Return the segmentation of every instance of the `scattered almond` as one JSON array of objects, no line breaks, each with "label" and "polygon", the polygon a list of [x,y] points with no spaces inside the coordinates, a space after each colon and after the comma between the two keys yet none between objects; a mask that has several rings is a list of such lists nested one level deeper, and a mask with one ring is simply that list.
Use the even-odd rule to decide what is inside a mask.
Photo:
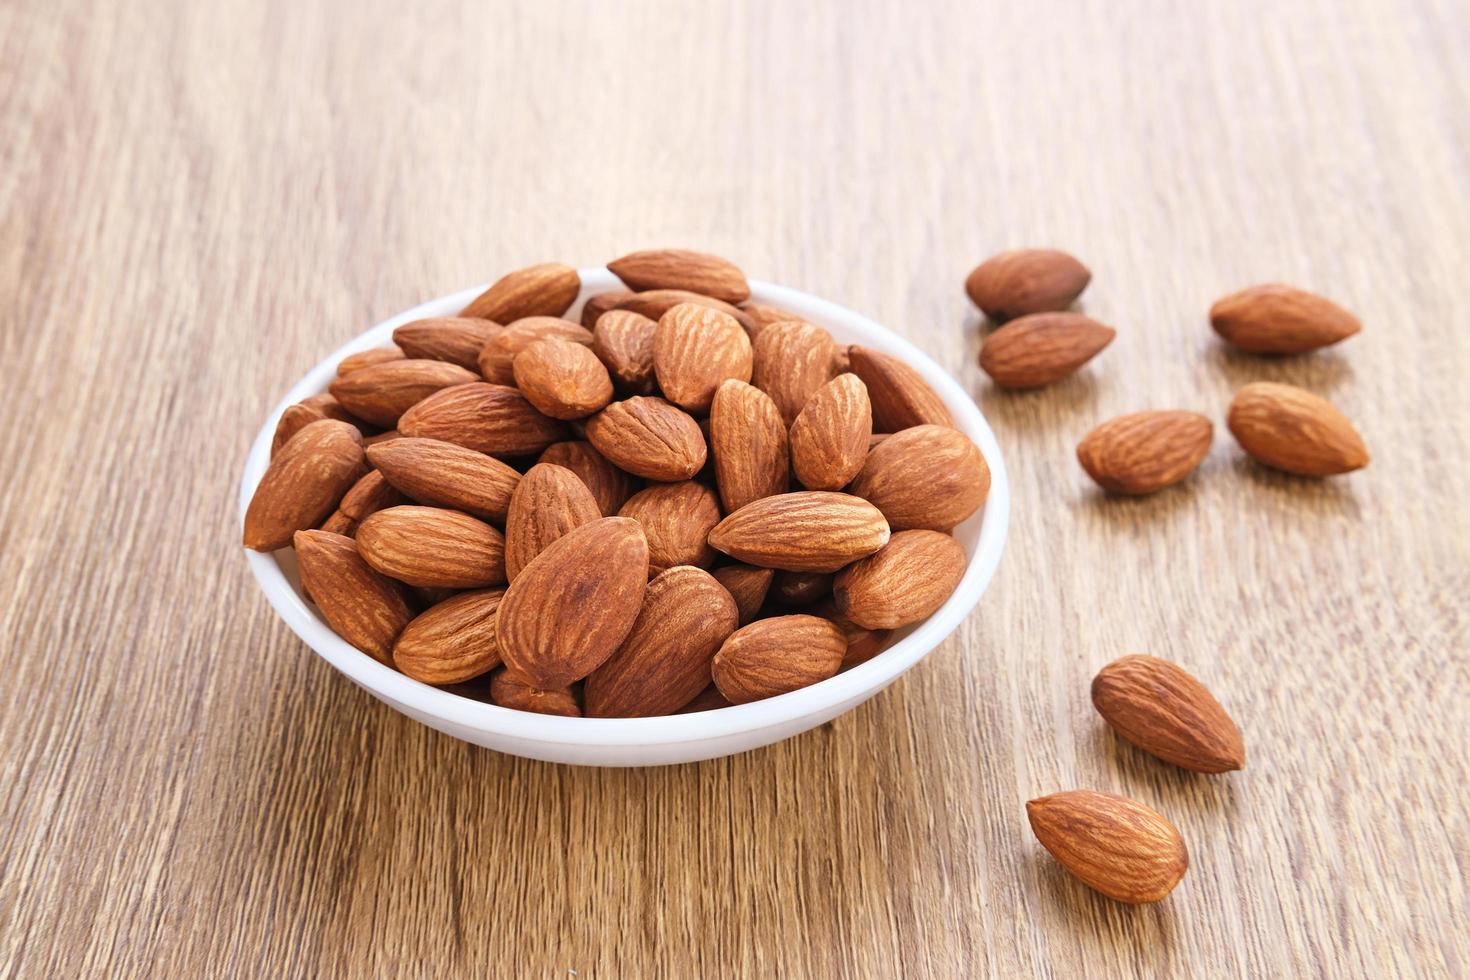
[{"label": "scattered almond", "polygon": [[1325,399],[1297,387],[1269,382],[1255,382],[1240,389],[1231,404],[1227,420],[1228,427],[1243,449],[1260,462],[1275,468],[1303,476],[1322,477],[1340,474],[1363,468],[1369,464],[1369,453],[1361,437],[1349,421]]},{"label": "scattered almond", "polygon": [[968,295],[992,320],[1000,321],[1035,313],[1062,310],[1071,305],[1089,283],[1091,275],[1089,270],[1073,256],[1059,250],[1031,248],[999,253],[977,266],[966,279],[965,288]]},{"label": "scattered almond", "polygon": [[712,665],[713,679],[720,692],[733,704],[742,704],[790,692],[828,678],[837,673],[846,650],[846,640],[841,630],[827,620],[808,615],[787,615],[759,620],[741,628],[729,636],[719,648]]},{"label": "scattered almond", "polygon": [[1211,325],[1224,340],[1244,351],[1261,354],[1297,354],[1311,351],[1337,343],[1359,332],[1362,325],[1354,315],[1326,298],[1288,285],[1266,284],[1245,289],[1217,301],[1210,310]]},{"label": "scattered almond", "polygon": [[1157,902],[1167,896],[1183,877],[1189,865],[1184,840],[1175,826],[1160,814],[1141,803],[1122,796],[1078,789],[1032,800],[1026,804],[1028,820],[1037,839],[1071,873],[1092,888],[1117,901],[1134,904]]},{"label": "scattered almond", "polygon": [[1115,330],[1081,314],[1064,312],[1030,314],[1013,320],[985,338],[979,357],[980,367],[998,384],[1006,388],[1027,389],[1048,385],[1072,374],[1109,344],[1117,334]]},{"label": "scattered almond", "polygon": [[1107,665],[1095,676],[1090,690],[1094,707],[1124,740],[1165,761],[1196,772],[1217,773],[1242,769],[1246,761],[1242,734],[1221,705],[1197,679],[1171,662],[1144,655],[1129,655]]},{"label": "scattered almond", "polygon": [[1182,411],[1147,411],[1116,417],[1094,428],[1076,448],[1078,460],[1091,478],[1104,489],[1113,493],[1136,495],[1151,493],[1181,481],[1196,468],[1209,452],[1213,428],[1209,419],[1199,414]]}]

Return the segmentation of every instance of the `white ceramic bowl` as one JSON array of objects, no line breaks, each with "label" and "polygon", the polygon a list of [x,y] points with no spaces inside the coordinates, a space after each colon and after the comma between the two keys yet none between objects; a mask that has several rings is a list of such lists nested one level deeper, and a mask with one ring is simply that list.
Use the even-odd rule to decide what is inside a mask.
[{"label": "white ceramic bowl", "polygon": [[[528,758],[582,765],[635,766],[690,762],[732,754],[770,744],[824,723],[881,691],[947,637],[978,602],[999,563],[1006,535],[1010,502],[1006,471],[995,436],[972,400],[953,379],[916,347],[870,320],[841,307],[792,289],[752,280],[752,299],[791,311],[828,329],[839,343],[858,343],[898,357],[918,370],[948,406],[957,426],[979,446],[990,466],[993,484],[985,507],[954,531],[970,559],[963,580],[948,601],[928,619],[896,633],[890,647],[872,660],[818,684],[764,701],[712,711],[654,718],[622,719],[563,718],[505,709],[428,686],[384,666],[339,638],[303,598],[291,549],[269,554],[246,551],[247,560],[269,602],[302,640],[341,673],[379,699],[424,724],[472,743]],[[255,440],[245,466],[239,497],[241,517],[267,465],[274,428],[284,408],[327,388],[341,359],[348,354],[389,343],[396,326],[424,317],[454,315],[485,287],[477,287],[419,305],[371,328],[318,364],[277,405]],[[606,269],[581,270],[582,292],[568,316],[576,320],[585,297],[623,287]]]}]

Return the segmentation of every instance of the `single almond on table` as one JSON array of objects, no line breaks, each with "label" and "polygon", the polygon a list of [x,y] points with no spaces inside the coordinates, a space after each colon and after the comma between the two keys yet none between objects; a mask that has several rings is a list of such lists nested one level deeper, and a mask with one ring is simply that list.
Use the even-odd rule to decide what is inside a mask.
[{"label": "single almond on table", "polygon": [[775,574],[774,570],[740,563],[736,563],[715,569],[712,574],[717,581],[729,592],[736,603],[739,614],[739,624],[744,625],[756,618],[764,603]]},{"label": "single almond on table", "polygon": [[745,275],[736,265],[720,257],[690,250],[660,249],[635,252],[608,263],[608,269],[635,291],[659,289],[679,289],[694,292],[730,303],[739,303],[749,298],[749,287]]},{"label": "single almond on table", "polygon": [[1369,453],[1361,437],[1349,421],[1325,399],[1298,387],[1268,382],[1256,382],[1239,389],[1230,406],[1226,424],[1241,447],[1258,461],[1272,467],[1303,476],[1322,477],[1340,474],[1363,468],[1369,463]]},{"label": "single almond on table", "polygon": [[402,359],[405,354],[396,346],[391,345],[380,347],[372,348],[347,355],[337,365],[337,377],[343,377],[363,368],[388,361]]},{"label": "single almond on table", "polygon": [[635,520],[606,517],[581,526],[554,541],[523,568],[502,599],[498,621],[498,636],[504,661],[540,689],[562,687],[587,676],[610,657],[625,640],[642,605],[648,574],[648,547],[643,531]]},{"label": "single almond on table", "polygon": [[589,489],[597,502],[602,516],[614,516],[636,489],[636,480],[610,462],[587,441],[570,441],[552,444],[541,455],[538,462],[559,465],[575,473]]},{"label": "single almond on table", "polygon": [[568,717],[580,717],[582,713],[575,693],[570,686],[560,686],[548,688],[537,687],[521,674],[507,667],[499,670],[492,676],[490,688],[491,701],[497,706],[535,713]]},{"label": "single almond on table", "polygon": [[291,544],[294,532],[315,528],[334,512],[345,494],[367,470],[360,432],[350,424],[330,418],[312,422],[295,434],[270,462],[254,492],[243,521],[243,546],[256,551],[273,551]]},{"label": "single almond on table", "polygon": [[961,545],[950,535],[930,530],[909,530],[895,533],[882,549],[844,569],[835,578],[833,593],[838,611],[857,625],[870,629],[895,629],[920,621],[935,612],[954,592],[964,575],[967,558]]},{"label": "single almond on table", "polygon": [[711,684],[694,699],[677,711],[678,714],[693,713],[719,709],[733,706],[730,701],[723,695],[715,685]]},{"label": "single almond on table", "polygon": [[808,491],[782,494],[756,500],[723,519],[709,534],[708,544],[740,561],[764,567],[794,571],[833,572],[880,549],[890,538],[889,526],[880,511],[869,502],[848,494]]},{"label": "single almond on table", "polygon": [[318,393],[284,409],[273,435],[271,457],[295,434],[311,422],[326,419],[334,419],[352,424],[361,431],[367,428],[366,423],[347,412],[334,397],[327,393]]},{"label": "single almond on table", "polygon": [[999,385],[1009,388],[1026,389],[1048,385],[1072,374],[1109,344],[1117,334],[1114,329],[1079,313],[1053,312],[1031,314],[1015,319],[988,336],[983,343],[979,358],[980,367]]},{"label": "single almond on table", "polygon": [[551,444],[566,437],[564,424],[540,413],[513,387],[478,382],[444,389],[423,400],[404,413],[399,421],[398,430],[403,436],[442,440],[489,455],[515,457],[538,454]]},{"label": "single almond on table", "polygon": [[575,322],[548,316],[533,316],[514,321],[493,335],[480,351],[477,362],[480,372],[486,381],[506,385],[515,384],[514,363],[520,353],[537,341],[555,339],[590,347],[593,341],[592,333]]},{"label": "single almond on table", "polygon": [[438,360],[398,359],[366,367],[334,380],[329,387],[332,395],[352,414],[373,424],[391,428],[408,409],[439,390],[480,380],[473,372],[454,364]]},{"label": "single almond on table", "polygon": [[565,420],[583,418],[605,407],[613,398],[613,386],[606,367],[588,347],[554,338],[547,338],[532,343],[515,357],[513,367],[515,385],[539,412],[550,417]]},{"label": "single almond on table", "polygon": [[[513,493],[522,475],[509,465],[483,453],[444,441],[409,437],[402,437],[367,449],[368,459],[387,483],[418,503],[461,510],[484,520],[503,522]],[[368,515],[354,515],[359,521]]]},{"label": "single almond on table", "polygon": [[946,426],[922,425],[896,432],[869,452],[850,492],[871,502],[882,512],[893,530],[922,529],[949,531],[981,508],[988,495],[991,480],[989,468],[978,448],[965,434]]},{"label": "single almond on table", "polygon": [[378,511],[360,523],[356,536],[357,547],[366,562],[381,573],[409,585],[458,589],[482,588],[505,583],[504,538],[499,530],[466,514],[440,508],[406,505]]},{"label": "single almond on table", "polygon": [[716,389],[729,378],[744,382],[750,381],[752,357],[750,342],[745,332],[733,318],[720,312],[692,304],[680,304],[670,309],[660,318],[655,332],[653,353],[655,373],[659,387],[668,400],[689,411],[702,414],[708,411]]},{"label": "single almond on table", "polygon": [[733,704],[743,704],[790,692],[831,677],[837,673],[846,650],[846,640],[841,630],[829,621],[811,615],[789,615],[759,620],[737,630],[723,642],[712,663],[712,678],[722,694]]},{"label": "single almond on table", "polygon": [[1217,773],[1242,769],[1246,761],[1242,734],[1221,705],[1197,679],[1173,663],[1145,655],[1129,655],[1107,665],[1093,679],[1090,696],[1097,711],[1123,739],[1158,758],[1196,772]]},{"label": "single almond on table", "polygon": [[544,263],[515,271],[499,279],[469,304],[459,315],[484,319],[504,324],[529,316],[560,316],[568,310],[580,292],[580,280],[576,270],[560,263]]},{"label": "single almond on table", "polygon": [[395,328],[393,335],[396,344],[408,358],[447,361],[478,373],[478,355],[491,337],[502,328],[489,320],[466,317],[436,317],[417,320]]},{"label": "single almond on table", "polygon": [[847,347],[850,371],[858,376],[865,384],[871,404],[874,432],[891,433],[925,424],[953,426],[953,419],[944,403],[913,367],[891,356],[857,345]]},{"label": "single almond on table", "polygon": [[775,603],[789,607],[798,607],[810,605],[831,595],[834,578],[833,573],[776,571],[770,589],[770,597]]},{"label": "single almond on table", "polygon": [[1028,820],[1037,839],[1071,873],[1092,888],[1117,901],[1134,904],[1157,902],[1170,894],[1188,869],[1188,856],[1182,836],[1172,823],[1148,806],[1123,796],[1077,789],[1039,798],[1026,803]]},{"label": "single almond on table", "polygon": [[790,426],[812,395],[834,376],[837,347],[826,329],[805,322],[793,321],[774,324],[761,330],[753,345],[751,382],[770,396],[778,408],[784,424]]},{"label": "single almond on table", "polygon": [[965,282],[965,289],[970,298],[993,320],[1000,321],[1035,313],[1062,310],[1071,305],[1089,283],[1091,274],[1085,266],[1070,254],[1054,249],[1031,248],[1002,252],[989,258],[970,273]]},{"label": "single almond on table", "polygon": [[[344,495],[337,509],[356,524],[377,511],[406,503],[404,496],[390,484],[379,470],[375,469],[362,476]],[[373,465],[369,458],[369,465]]]},{"label": "single almond on table", "polygon": [[693,567],[677,566],[660,573],[648,584],[643,604],[628,636],[614,654],[587,678],[583,693],[588,717],[639,717],[670,714],[692,701],[712,682],[711,661],[722,643],[738,627],[738,612],[733,598],[709,573]]},{"label": "single almond on table", "polygon": [[707,455],[705,440],[696,421],[682,410],[661,398],[646,396],[637,396],[612,404],[589,419],[586,425],[586,439],[606,458],[625,471],[651,480],[674,482],[693,478],[704,466]]},{"label": "single almond on table", "polygon": [[884,650],[892,632],[887,629],[870,629],[858,625],[838,611],[835,599],[827,599],[807,611],[811,614],[826,619],[838,627],[844,634],[846,641],[846,650],[839,670],[846,670],[866,662]]},{"label": "single almond on table", "polygon": [[1264,284],[1239,291],[1216,302],[1209,311],[1212,328],[1227,342],[1244,351],[1261,354],[1295,354],[1309,352],[1338,342],[1361,331],[1361,323],[1354,315],[1326,298],[1304,290],[1283,284]]},{"label": "single almond on table", "polygon": [[500,664],[501,659],[496,638],[496,614],[505,590],[496,588],[459,593],[434,605],[413,619],[399,635],[393,649],[393,663],[399,671],[423,683],[438,685],[459,683],[485,674]]},{"label": "single almond on table", "polygon": [[383,663],[391,666],[393,642],[412,617],[402,586],[371,568],[361,557],[352,539],[325,531],[303,530],[294,534],[294,544],[303,590],[314,602],[331,628],[348,643]]},{"label": "single almond on table", "polygon": [[863,467],[867,456],[872,427],[872,413],[866,387],[856,375],[847,373],[834,378],[812,396],[791,425],[790,436],[792,466],[801,485],[810,490],[839,490],[851,483]]},{"label": "single almond on table", "polygon": [[756,499],[786,492],[789,488],[787,429],[773,400],[758,388],[732,378],[720,385],[711,404],[709,420],[709,442],[716,477],[725,511],[732,512]]},{"label": "single almond on table", "polygon": [[584,304],[580,318],[581,324],[589,330],[593,330],[600,317],[606,313],[617,308],[619,304],[632,298],[636,293],[629,290],[615,290],[590,296]]},{"label": "single almond on table", "polygon": [[659,320],[668,309],[681,304],[694,304],[724,313],[735,319],[752,337],[756,326],[750,315],[734,305],[706,295],[679,289],[658,289],[634,293],[618,302],[613,308],[638,314],[655,321]]},{"label": "single almond on table", "polygon": [[1148,494],[1179,482],[1188,476],[1208,454],[1212,442],[1213,426],[1207,417],[1187,411],[1146,411],[1116,417],[1094,428],[1077,447],[1077,457],[1083,468],[1098,485],[1109,492],[1133,495]]},{"label": "single almond on table", "polygon": [[592,351],[606,367],[616,387],[625,394],[645,396],[655,389],[655,377],[653,348],[657,322],[649,317],[628,310],[614,310],[600,317],[593,331]]},{"label": "single almond on table", "polygon": [[653,485],[633,495],[619,511],[619,516],[638,520],[648,541],[650,573],[656,574],[674,566],[687,565],[707,569],[715,560],[715,551],[706,543],[709,532],[720,521],[721,513],[715,494],[710,488],[696,481],[684,481],[677,483]]},{"label": "single almond on table", "polygon": [[506,520],[505,561],[507,579],[513,582],[524,567],[551,543],[575,528],[599,519],[601,512],[590,490],[572,471],[554,464],[538,463],[523,476],[512,495]]}]

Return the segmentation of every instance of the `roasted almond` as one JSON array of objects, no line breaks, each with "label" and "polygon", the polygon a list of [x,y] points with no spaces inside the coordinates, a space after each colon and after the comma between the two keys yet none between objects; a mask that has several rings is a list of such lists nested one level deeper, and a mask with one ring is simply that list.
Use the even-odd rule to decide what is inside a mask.
[{"label": "roasted almond", "polygon": [[607,459],[627,472],[653,480],[672,482],[690,479],[703,469],[707,454],[706,444],[698,424],[691,416],[662,398],[637,396],[610,405],[589,419],[586,425],[586,439]]},{"label": "roasted almond", "polygon": [[601,513],[591,491],[572,471],[553,464],[539,463],[531,468],[520,481],[511,498],[506,523],[505,564],[508,579],[513,582],[524,567],[551,543],[575,528],[601,518]]},{"label": "roasted almond", "polygon": [[1032,248],[1002,252],[988,259],[975,268],[966,279],[965,288],[968,295],[991,319],[999,321],[1034,313],[1062,310],[1071,305],[1090,282],[1090,271],[1074,257],[1060,250]]},{"label": "roasted almond", "polygon": [[585,346],[553,338],[535,341],[515,357],[513,368],[516,386],[538,411],[553,418],[568,420],[586,417],[606,406],[613,398],[613,386],[607,370],[594,353]]},{"label": "roasted almond", "polygon": [[1321,477],[1340,474],[1363,468],[1369,463],[1369,453],[1361,437],[1349,421],[1325,399],[1297,387],[1269,382],[1255,382],[1240,389],[1231,404],[1227,420],[1228,427],[1242,448],[1261,463],[1298,475]]},{"label": "roasted almond", "polygon": [[352,537],[355,533],[358,522],[350,518],[339,509],[335,511],[321,524],[319,530],[348,537]]},{"label": "roasted almond", "polygon": [[1156,902],[1167,896],[1183,877],[1188,867],[1188,856],[1182,836],[1172,823],[1148,806],[1123,796],[1077,789],[1039,798],[1026,803],[1028,820],[1037,839],[1071,873],[1088,886],[1117,901],[1134,904]]},{"label": "roasted almond", "polygon": [[776,323],[792,321],[802,321],[802,317],[789,311],[765,304],[748,301],[741,304],[740,308],[752,321],[751,326],[747,328],[753,340],[758,333],[765,327]]},{"label": "roasted almond", "polygon": [[613,310],[599,318],[593,332],[592,350],[608,370],[615,385],[622,392],[632,395],[644,395],[653,392],[655,382],[653,352],[654,337],[658,322],[644,315],[626,310]]},{"label": "roasted almond", "polygon": [[438,360],[453,363],[472,371],[478,372],[478,355],[493,335],[501,329],[499,325],[483,319],[467,317],[436,317],[413,321],[395,328],[393,335],[395,342],[407,358]]},{"label": "roasted almond", "polygon": [[490,338],[480,352],[477,363],[481,373],[488,382],[507,385],[515,384],[514,363],[517,356],[532,344],[540,340],[555,339],[590,347],[593,341],[592,334],[577,323],[551,316],[533,316],[514,321]]},{"label": "roasted almond", "polygon": [[614,309],[618,308],[619,304],[633,297],[635,293],[629,290],[615,290],[589,297],[583,307],[580,318],[580,323],[586,328],[592,331],[602,315]]},{"label": "roasted almond", "polygon": [[614,308],[636,313],[656,321],[669,309],[679,304],[693,304],[716,310],[731,316],[752,336],[756,328],[750,315],[740,308],[718,299],[686,290],[670,289],[660,289],[634,293],[618,302]]},{"label": "roasted almond", "polygon": [[633,290],[674,289],[686,290],[731,303],[739,303],[749,298],[749,287],[744,272],[727,260],[710,254],[678,249],[662,249],[635,252],[608,263],[608,268]]},{"label": "roasted almond", "polygon": [[356,524],[377,511],[405,503],[402,494],[385,479],[382,473],[375,469],[362,476],[344,495],[337,509]]},{"label": "roasted almond", "polygon": [[888,543],[873,555],[855,562],[837,575],[832,589],[837,610],[858,626],[878,630],[895,629],[923,620],[941,607],[958,586],[965,572],[967,558],[962,547],[951,535],[929,530],[910,530],[894,533]]},{"label": "roasted almond", "polygon": [[775,404],[768,395],[751,385],[732,378],[719,386],[711,404],[709,422],[709,442],[721,498],[727,512],[733,512],[751,501],[787,491],[789,487],[787,431]]},{"label": "roasted almond", "polygon": [[413,619],[398,637],[393,649],[393,664],[403,673],[424,683],[436,685],[460,683],[485,674],[500,664],[501,660],[496,634],[496,615],[504,589],[487,589],[460,593],[434,605]]},{"label": "roasted almond", "polygon": [[1099,713],[1121,738],[1162,760],[1196,772],[1219,773],[1244,768],[1245,750],[1240,730],[1221,705],[1197,679],[1173,663],[1145,655],[1129,655],[1107,665],[1094,678],[1091,688],[1092,702]]},{"label": "roasted almond", "polygon": [[869,452],[861,471],[851,485],[851,492],[877,506],[894,530],[925,529],[948,531],[977,511],[987,498],[991,480],[988,465],[974,443],[960,431],[940,425],[920,425],[895,433]]},{"label": "roasted almond", "polygon": [[541,714],[569,717],[580,717],[582,713],[574,691],[570,686],[543,688],[535,686],[524,676],[509,668],[502,668],[492,676],[490,688],[491,701],[498,706]]},{"label": "roasted almond", "polygon": [[720,509],[713,490],[693,480],[676,483],[656,484],[633,495],[619,511],[619,516],[636,520],[643,527],[648,543],[650,572],[654,574],[679,565],[707,568],[714,562],[715,552],[707,543],[709,532],[721,519]]},{"label": "roasted almond", "polygon": [[518,471],[497,459],[468,448],[440,440],[404,437],[367,449],[368,460],[393,487],[418,503],[461,510],[484,520],[504,522],[512,495],[522,476]]},{"label": "roasted almond", "polygon": [[365,367],[333,381],[330,386],[331,394],[352,414],[376,425],[392,428],[408,409],[432,394],[442,389],[479,380],[474,373],[455,364],[435,360],[399,359]]},{"label": "roasted almond", "polygon": [[833,572],[880,549],[890,538],[889,526],[881,512],[869,502],[848,494],[808,491],[769,496],[753,502],[726,517],[709,533],[708,544],[740,561],[764,567],[794,571]]},{"label": "roasted almond", "polygon": [[557,263],[545,263],[518,270],[499,279],[465,308],[459,316],[480,318],[504,324],[529,316],[561,316],[574,302],[580,290],[580,280],[576,269]]},{"label": "roasted almond", "polygon": [[294,533],[294,544],[303,591],[309,595],[333,630],[350,644],[384,664],[390,664],[394,640],[409,622],[412,615],[401,585],[373,570],[361,557],[352,539],[325,531],[304,530]]},{"label": "roasted almond", "polygon": [[693,304],[681,304],[671,308],[660,318],[655,332],[653,353],[655,373],[659,386],[668,400],[691,412],[704,413],[708,411],[716,389],[727,379],[749,382],[751,375],[752,354],[750,342],[745,332],[733,318],[717,311]]},{"label": "roasted almond", "polygon": [[722,695],[716,686],[711,684],[693,700],[678,710],[677,714],[692,713],[721,709],[732,706],[729,700]]},{"label": "roasted almond", "polygon": [[671,714],[697,697],[711,682],[711,664],[716,651],[738,626],[738,610],[730,594],[707,572],[688,566],[671,567],[651,580],[633,628],[617,651],[588,677],[583,692],[588,717],[639,717]]},{"label": "roasted almond", "polygon": [[363,368],[388,361],[402,359],[405,354],[396,346],[391,345],[380,347],[372,348],[347,355],[338,363],[337,376],[341,377]]},{"label": "roasted almond", "polygon": [[850,371],[858,376],[866,386],[871,404],[874,430],[881,433],[890,433],[925,424],[953,426],[952,417],[943,402],[915,369],[898,359],[854,344],[847,349]]},{"label": "roasted almond", "polygon": [[832,595],[834,577],[833,573],[778,571],[773,578],[769,596],[777,604],[789,607],[798,607],[807,606]]},{"label": "roasted almond", "polygon": [[504,539],[500,531],[468,515],[440,508],[406,505],[378,511],[360,523],[355,537],[358,549],[367,563],[383,574],[412,586],[472,589],[505,584]]},{"label": "roasted almond", "polygon": [[840,490],[852,481],[862,468],[867,455],[872,426],[871,406],[865,385],[856,375],[848,373],[838,376],[814,393],[791,425],[790,436],[792,466],[800,483],[809,490]]},{"label": "roasted almond", "polygon": [[1008,388],[1025,389],[1048,385],[1073,373],[1109,344],[1117,334],[1114,329],[1079,313],[1053,312],[1026,315],[1012,321],[988,336],[983,343],[979,358],[980,367],[998,384]]},{"label": "roasted almond", "polygon": [[1264,284],[1245,289],[1217,301],[1210,310],[1211,327],[1227,342],[1244,351],[1262,354],[1293,354],[1304,353],[1334,344],[1360,331],[1361,323],[1354,315],[1326,298],[1304,290],[1283,284]]},{"label": "roasted almond", "polygon": [[827,620],[808,615],[789,615],[758,620],[734,632],[721,645],[712,663],[712,676],[720,692],[733,704],[743,704],[790,692],[826,679],[837,673],[846,649],[846,640],[841,630]]},{"label": "roasted almond", "polygon": [[385,442],[391,441],[402,436],[396,429],[382,432],[370,436],[364,437],[363,444],[365,448]]},{"label": "roasted almond", "polygon": [[300,402],[285,409],[279,419],[273,437],[271,455],[275,455],[285,443],[301,429],[312,422],[324,419],[336,419],[353,425],[361,431],[366,424],[351,415],[330,394],[321,393],[309,397]]},{"label": "roasted almond", "polygon": [[842,631],[846,640],[846,649],[840,669],[846,670],[866,662],[884,650],[892,632],[886,629],[869,629],[858,625],[837,610],[835,599],[828,599],[809,609],[809,613],[828,620]]},{"label": "roasted almond", "polygon": [[744,625],[756,618],[764,603],[775,573],[773,569],[758,567],[741,563],[736,563],[716,569],[712,573],[715,578],[731,595],[737,605],[740,625]]},{"label": "roasted almond", "polygon": [[570,441],[553,444],[544,451],[538,461],[562,466],[576,474],[589,489],[597,502],[602,516],[614,516],[636,489],[634,478],[612,464],[587,441]]},{"label": "roasted almond", "polygon": [[291,544],[294,532],[315,528],[334,512],[344,495],[367,470],[360,434],[351,424],[333,419],[321,419],[304,426],[273,458],[256,488],[244,517],[242,538],[245,547],[259,551],[273,551]]},{"label": "roasted almond", "polygon": [[833,377],[837,348],[829,333],[822,328],[805,322],[781,322],[762,328],[753,345],[752,383],[770,396],[777,406],[785,425],[790,425],[813,394]]},{"label": "roasted almond", "polygon": [[540,414],[515,388],[494,384],[474,383],[461,385],[437,392],[405,412],[399,421],[398,430],[403,436],[442,440],[490,455],[514,457],[537,454],[566,435],[564,424]]},{"label": "roasted almond", "polygon": [[1134,495],[1151,493],[1185,479],[1208,454],[1212,440],[1212,423],[1205,416],[1185,411],[1146,411],[1121,416],[1103,423],[1091,431],[1077,447],[1077,459],[1091,478],[1108,492]]}]

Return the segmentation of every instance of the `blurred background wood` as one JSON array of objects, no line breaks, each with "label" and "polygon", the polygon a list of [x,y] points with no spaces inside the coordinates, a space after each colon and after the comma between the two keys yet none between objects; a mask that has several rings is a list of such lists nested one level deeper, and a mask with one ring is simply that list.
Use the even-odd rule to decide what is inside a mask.
[{"label": "blurred background wood", "polygon": [[[8,439],[0,495],[0,974],[8,976],[495,976],[1454,975],[1466,970],[1470,667],[1470,333],[1464,288],[1470,253],[1470,12],[1460,0],[1273,3],[463,3],[14,0],[0,6],[0,359]],[[522,761],[457,743],[394,714],[340,678],[289,633],[258,594],[237,547],[236,480],[251,437],[293,379],[350,336],[405,307],[539,260],[594,265],[633,248],[695,246],[871,315],[917,341],[971,389],[1003,441],[1016,498],[1010,545],[994,587],[956,636],[891,690],[823,729],[739,758],[647,771],[579,770]],[[1224,429],[1195,479],[1147,500],[1102,498],[1077,468],[1072,447],[1095,422],[1130,409],[1180,406],[1222,418],[1232,390],[1253,379],[1287,380],[1327,395],[1358,423],[1375,456],[1368,471],[1322,484],[1275,475],[1244,461]],[[1119,329],[1114,345],[1073,380],[1034,394],[1001,394],[973,366],[982,327],[959,287],[970,267],[996,249],[1033,243],[1069,248],[1095,271],[1083,308]],[[1163,905],[1129,909],[1087,892],[1038,848],[1024,822],[1025,799],[1074,786],[1123,792],[1156,805],[1181,826],[1192,871]],[[1088,681],[1105,661],[1140,650],[1179,661],[1211,685],[1246,730],[1250,768],[1229,778],[1196,777],[1156,763],[1108,735],[1089,706]],[[1228,353],[1211,337],[1204,311],[1225,291],[1276,278],[1319,290],[1361,315],[1363,335],[1314,357],[1270,361]]]}]

